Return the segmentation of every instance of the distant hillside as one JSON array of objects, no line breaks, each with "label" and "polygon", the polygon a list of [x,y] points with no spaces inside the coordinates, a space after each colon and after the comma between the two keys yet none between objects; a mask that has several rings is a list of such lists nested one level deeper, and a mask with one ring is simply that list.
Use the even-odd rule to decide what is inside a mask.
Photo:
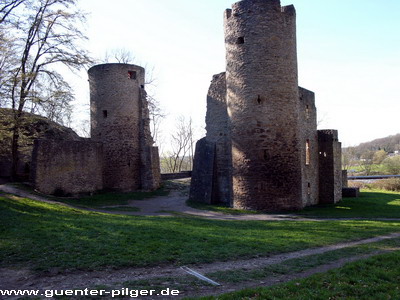
[{"label": "distant hillside", "polygon": [[[27,165],[30,163],[34,139],[46,139],[69,140],[75,141],[82,139],[71,129],[56,123],[44,117],[28,113],[24,113],[23,115],[21,135],[19,146],[20,146],[21,172],[28,169]],[[12,109],[0,108],[0,177],[7,177],[10,175],[11,161],[11,147],[13,119]]]},{"label": "distant hillside", "polygon": [[373,151],[384,150],[389,153],[400,150],[400,134],[390,136],[386,137],[373,140],[373,141],[362,143],[360,145],[353,147],[344,148],[345,151],[349,149],[351,149],[355,155],[359,156],[363,153],[370,151]]}]

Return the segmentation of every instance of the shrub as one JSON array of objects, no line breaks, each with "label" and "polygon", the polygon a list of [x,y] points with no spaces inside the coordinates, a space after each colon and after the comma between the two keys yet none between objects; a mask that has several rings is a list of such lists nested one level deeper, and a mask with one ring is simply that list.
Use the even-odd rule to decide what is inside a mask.
[{"label": "shrub", "polygon": [[391,174],[395,175],[400,174],[400,156],[395,156],[393,157],[389,157],[384,160],[383,163],[388,173]]},{"label": "shrub", "polygon": [[400,191],[400,178],[391,178],[389,179],[385,179],[376,181],[371,184],[372,188],[384,190],[395,191]]}]

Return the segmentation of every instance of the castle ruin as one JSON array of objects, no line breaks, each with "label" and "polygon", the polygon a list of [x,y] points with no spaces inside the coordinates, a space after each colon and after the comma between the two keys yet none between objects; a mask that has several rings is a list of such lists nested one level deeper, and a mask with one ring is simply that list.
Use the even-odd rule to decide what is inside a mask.
[{"label": "castle ruin", "polygon": [[144,87],[145,81],[145,70],[139,66],[127,64],[103,64],[92,67],[89,71],[91,123],[91,138],[84,141],[75,141],[39,140],[35,141],[32,160],[32,180],[37,190],[47,194],[72,194],[88,193],[104,189],[117,191],[152,190],[157,189],[160,185],[160,173],[158,148],[153,146],[154,142],[150,133],[149,116],[147,97]]},{"label": "castle ruin", "polygon": [[226,72],[214,76],[207,96],[206,137],[197,142],[190,195],[191,200],[208,203],[227,203],[235,208],[268,211],[298,210],[310,205],[321,203],[337,203],[341,198],[341,147],[336,130],[327,130],[317,131],[317,122],[314,93],[298,86],[296,35],[296,13],[293,5],[282,7],[279,0],[244,0],[233,4],[232,9],[226,10],[224,17],[226,56]]}]

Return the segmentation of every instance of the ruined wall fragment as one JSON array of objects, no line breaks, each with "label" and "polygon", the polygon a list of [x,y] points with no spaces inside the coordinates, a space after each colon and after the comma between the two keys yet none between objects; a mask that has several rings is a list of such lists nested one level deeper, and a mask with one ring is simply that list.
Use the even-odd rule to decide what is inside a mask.
[{"label": "ruined wall fragment", "polygon": [[342,179],[341,156],[341,144],[338,140],[338,134],[337,130],[319,130],[318,133],[319,155],[319,203],[324,204],[333,204],[339,202],[342,197]]},{"label": "ruined wall fragment", "polygon": [[36,189],[45,194],[56,194],[59,196],[64,196],[95,192],[103,188],[103,175],[102,161],[103,153],[102,144],[89,141],[71,141],[49,140],[35,140],[33,154],[31,177]]},{"label": "ruined wall fragment", "polygon": [[319,198],[319,175],[318,170],[319,166],[318,145],[317,122],[317,111],[315,105],[315,94],[309,90],[299,87],[299,121],[301,137],[301,150],[302,180],[302,191],[303,207],[318,204]]}]

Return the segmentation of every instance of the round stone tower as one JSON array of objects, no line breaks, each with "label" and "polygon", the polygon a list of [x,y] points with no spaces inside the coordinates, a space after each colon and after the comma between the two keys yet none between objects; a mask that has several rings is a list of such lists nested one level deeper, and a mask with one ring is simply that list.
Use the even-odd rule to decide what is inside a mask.
[{"label": "round stone tower", "polygon": [[272,211],[300,209],[302,205],[301,163],[299,117],[299,100],[296,47],[296,23],[295,10],[293,6],[281,7],[279,0],[243,0],[235,4],[225,12],[225,30],[227,77],[227,100],[228,112],[231,124],[233,173],[233,206],[237,208]]},{"label": "round stone tower", "polygon": [[104,188],[125,191],[136,190],[141,188],[141,136],[140,138],[141,122],[142,99],[144,92],[145,70],[141,67],[135,65],[123,64],[103,64],[92,67],[89,71],[91,118],[91,136],[93,140],[103,143],[103,174]]}]

